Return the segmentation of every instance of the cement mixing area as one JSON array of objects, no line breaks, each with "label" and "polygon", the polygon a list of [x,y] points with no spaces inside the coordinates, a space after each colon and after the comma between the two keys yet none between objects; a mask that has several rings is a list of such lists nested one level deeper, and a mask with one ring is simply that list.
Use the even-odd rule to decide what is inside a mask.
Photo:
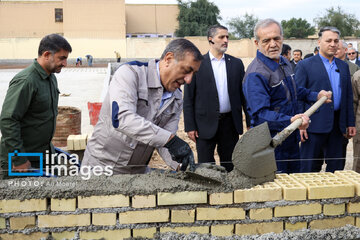
[{"label": "cement mixing area", "polygon": [[[338,171],[334,173],[323,172],[317,173],[276,174],[276,167],[271,159],[271,139],[260,129],[262,141],[251,142],[253,130],[243,135],[235,149],[233,156],[234,170],[228,174],[222,167],[214,165],[201,165],[193,172],[174,172],[168,169],[156,169],[147,174],[138,175],[94,176],[90,178],[83,176],[37,177],[17,178],[0,181],[0,239],[152,239],[318,239],[360,239],[360,174],[350,170]],[[57,76],[62,97],[59,105],[76,107],[81,110],[81,131],[73,134],[71,139],[66,138],[66,151],[80,153],[92,131],[87,102],[100,102],[104,82],[110,75],[111,67],[107,68],[66,68]],[[17,70],[0,70],[0,89],[7,89],[8,83]],[[252,151],[258,151],[257,146],[265,150],[260,154],[262,158],[251,159],[251,165],[248,160],[253,156]],[[0,91],[0,106],[7,91]],[[244,143],[254,147],[241,148]]]}]

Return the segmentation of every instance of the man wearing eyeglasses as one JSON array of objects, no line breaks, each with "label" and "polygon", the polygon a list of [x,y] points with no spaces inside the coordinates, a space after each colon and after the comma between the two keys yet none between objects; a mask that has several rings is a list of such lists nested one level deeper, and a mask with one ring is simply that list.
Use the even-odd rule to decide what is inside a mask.
[{"label": "man wearing eyeglasses", "polygon": [[352,48],[349,48],[347,54],[349,61],[360,66],[360,62],[358,58],[357,57],[358,54],[357,53],[356,49]]},{"label": "man wearing eyeglasses", "polygon": [[[332,103],[321,106],[311,117],[311,123],[308,129],[300,131],[301,141],[300,155],[303,160],[301,166],[301,172],[316,172],[320,171],[322,166],[324,157],[327,164],[326,171],[333,172],[336,170],[343,170],[345,164],[345,160],[342,156],[342,146],[343,136],[350,138],[356,134],[353,106],[353,96],[351,84],[351,79],[348,65],[343,61],[334,56],[339,46],[340,31],[334,27],[324,27],[320,29],[318,43],[320,48],[319,54],[311,58],[305,59],[298,64],[295,70],[295,78],[299,86],[305,87],[314,91],[318,91],[322,89],[333,92]],[[308,109],[310,105],[303,102],[301,111]]]}]

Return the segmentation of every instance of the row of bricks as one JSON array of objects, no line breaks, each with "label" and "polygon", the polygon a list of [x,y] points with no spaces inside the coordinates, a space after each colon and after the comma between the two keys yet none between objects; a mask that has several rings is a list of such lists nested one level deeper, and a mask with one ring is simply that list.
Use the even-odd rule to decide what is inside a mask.
[{"label": "row of bricks", "polygon": [[67,139],[67,150],[84,150],[86,147],[88,141],[91,137],[91,134],[84,134],[82,135],[69,135]]},{"label": "row of bricks", "polygon": [[[326,229],[342,227],[348,224],[360,227],[360,219],[348,216],[343,218],[326,219],[314,220],[309,222],[298,222],[294,224],[287,222],[269,222],[245,224],[221,224],[209,226],[203,226],[171,227],[161,227],[157,229],[155,227],[143,229],[135,229],[107,230],[109,231],[103,230],[95,232],[80,232],[80,239],[100,239],[115,240],[133,237],[152,238],[156,232],[164,233],[165,232],[174,232],[182,234],[188,234],[192,232],[196,232],[202,234],[207,234],[209,233],[214,236],[223,236],[221,237],[232,236],[233,234],[240,235],[250,235],[270,233],[271,232],[280,233],[286,230],[293,231],[306,228],[313,229]],[[23,239],[26,237],[27,240],[38,239],[49,236],[45,233],[35,233],[28,235],[26,235],[19,233],[13,234],[0,234],[0,236],[3,240],[16,239]],[[65,232],[67,231],[58,233],[54,232],[51,234],[54,239],[71,239],[75,237],[75,232]]]},{"label": "row of bricks", "polygon": [[[56,215],[38,215],[37,226],[41,228],[87,226],[92,225],[103,226],[111,226],[116,225],[117,221],[122,224],[157,223],[192,223],[196,221],[203,221],[244,220],[248,215],[248,219],[257,220],[270,220],[274,217],[289,217],[298,216],[317,215],[322,213],[326,216],[339,216],[348,213],[360,213],[360,203],[338,204],[328,204],[322,205],[319,203],[312,203],[310,204],[305,204],[285,206],[278,206],[274,208],[264,208],[245,210],[241,208],[230,207],[222,208],[209,208],[199,207],[195,209],[185,210],[175,210],[163,209],[147,210],[131,211],[116,213],[92,213],[78,214]],[[36,216],[27,216],[23,217],[8,217],[10,229],[17,230],[36,227]],[[0,218],[0,228],[6,228],[6,218]]]}]

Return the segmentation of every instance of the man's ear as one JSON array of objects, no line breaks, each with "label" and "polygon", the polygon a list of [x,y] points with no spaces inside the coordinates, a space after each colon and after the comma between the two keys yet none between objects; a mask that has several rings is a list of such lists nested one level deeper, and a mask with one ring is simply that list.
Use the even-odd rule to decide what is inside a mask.
[{"label": "man's ear", "polygon": [[254,42],[256,46],[257,48],[259,44],[258,40],[255,39]]},{"label": "man's ear", "polygon": [[53,54],[49,51],[45,51],[44,53],[43,51],[42,58],[43,56],[46,60],[48,58]]},{"label": "man's ear", "polygon": [[170,52],[166,53],[166,54],[164,58],[165,62],[167,65],[171,63],[174,59],[174,53],[173,52]]}]

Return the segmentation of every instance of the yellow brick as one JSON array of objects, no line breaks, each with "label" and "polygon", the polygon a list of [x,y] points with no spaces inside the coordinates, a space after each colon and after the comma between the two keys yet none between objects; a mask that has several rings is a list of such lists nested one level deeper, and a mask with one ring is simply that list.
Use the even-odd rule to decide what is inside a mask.
[{"label": "yellow brick", "polygon": [[158,197],[157,202],[158,200],[158,205],[171,205],[192,204],[196,204],[207,203],[207,193],[206,191],[202,191],[194,192],[186,191],[184,192],[170,193],[166,193],[162,192],[158,193]]},{"label": "yellow brick", "polygon": [[343,171],[335,171],[335,175],[336,175],[342,178],[346,178],[348,181],[353,183],[355,187],[355,192],[357,196],[360,196],[360,174],[354,171],[350,170],[345,170]]},{"label": "yellow brick", "polygon": [[236,203],[249,202],[257,202],[274,201],[281,200],[282,198],[282,190],[280,186],[273,182],[269,182],[261,185],[258,185],[252,188],[248,189],[235,190],[234,193],[234,202]]},{"label": "yellow brick", "polygon": [[338,198],[342,198],[353,197],[355,193],[355,188],[354,184],[349,181],[346,178],[342,178],[332,173],[328,172],[324,172],[320,173],[300,173],[292,174],[290,175],[299,181],[306,186],[308,194],[308,199],[319,199]]},{"label": "yellow brick", "polygon": [[47,210],[47,204],[46,199],[31,199],[22,201],[18,200],[1,200],[0,203],[0,213],[22,212],[28,212],[43,211]]},{"label": "yellow brick", "polygon": [[307,222],[297,222],[293,224],[289,222],[286,222],[285,225],[285,230],[294,231],[302,229],[307,229]]},{"label": "yellow brick", "polygon": [[341,204],[324,204],[323,207],[323,214],[326,215],[332,216],[345,214],[345,203]]},{"label": "yellow brick", "polygon": [[38,227],[42,228],[43,227],[67,227],[82,226],[86,226],[90,225],[90,214],[88,213],[89,214],[68,215],[39,215],[38,218]]},{"label": "yellow brick", "polygon": [[235,234],[238,235],[248,235],[263,234],[272,232],[276,233],[280,233],[283,232],[283,222],[265,222],[263,223],[241,224],[236,224],[235,229]]},{"label": "yellow brick", "polygon": [[158,210],[153,210],[133,211],[123,212],[119,213],[119,218],[120,224],[144,223],[167,222],[169,221],[169,209],[156,209]]},{"label": "yellow brick", "polygon": [[92,224],[95,225],[116,225],[116,213],[93,213],[92,216]]},{"label": "yellow brick", "polygon": [[261,208],[259,209],[250,209],[250,219],[259,220],[261,220],[272,219],[273,215],[273,209],[271,208]]},{"label": "yellow brick", "polygon": [[351,203],[351,202],[347,204],[347,212],[350,213],[360,213],[360,205],[359,201],[358,203]]},{"label": "yellow brick", "polygon": [[309,228],[314,229],[326,229],[342,227],[348,224],[353,225],[355,225],[355,221],[354,217],[349,216],[347,217],[342,218],[324,219],[314,220],[309,223]]},{"label": "yellow brick", "polygon": [[172,210],[171,213],[171,222],[177,223],[194,222],[195,218],[195,210]]},{"label": "yellow brick", "polygon": [[35,216],[30,216],[26,217],[11,217],[10,220],[10,228],[16,230],[24,229],[27,228],[31,228],[35,227],[36,223],[35,222]]},{"label": "yellow brick", "polygon": [[359,228],[360,226],[360,218],[358,217],[356,217],[355,222],[355,226]]},{"label": "yellow brick", "polygon": [[274,212],[274,217],[278,217],[297,216],[312,215],[321,214],[322,210],[322,208],[321,204],[317,203],[314,203],[310,204],[303,204],[297,205],[283,206],[279,206],[275,207]]},{"label": "yellow brick", "polygon": [[231,193],[214,193],[209,195],[209,201],[210,205],[218,205],[233,204],[233,192],[229,192]]},{"label": "yellow brick", "polygon": [[67,150],[74,150],[74,140],[76,135],[69,135],[67,139]]},{"label": "yellow brick", "polygon": [[228,224],[230,225],[215,225],[211,226],[211,235],[216,236],[224,237],[228,236],[232,236],[234,233],[234,225],[232,224]]},{"label": "yellow brick", "polygon": [[80,232],[80,239],[84,240],[87,239],[92,239],[90,240],[98,239],[115,240],[119,240],[132,237],[131,236],[131,230],[129,229],[123,229],[119,230],[107,230],[109,231],[103,230],[95,232]]},{"label": "yellow brick", "polygon": [[0,218],[0,229],[6,228],[6,219],[1,217]]},{"label": "yellow brick", "polygon": [[75,237],[76,232],[74,231],[68,232],[70,231],[65,231],[63,232],[52,232],[52,238],[55,240],[72,239],[76,238]]},{"label": "yellow brick", "polygon": [[208,234],[209,232],[209,226],[192,226],[190,227],[177,227],[173,228],[169,227],[161,227],[160,229],[160,233],[170,232],[174,232],[182,234],[190,234],[191,232],[195,232],[201,234]]},{"label": "yellow brick", "polygon": [[72,199],[51,199],[51,211],[75,211],[76,209],[76,199],[74,198]]},{"label": "yellow brick", "polygon": [[122,207],[126,207],[130,206],[130,202],[129,197],[121,194],[117,194],[119,195],[99,196],[83,197],[79,196],[78,199],[78,208],[82,209],[87,208],[105,208]]},{"label": "yellow brick", "polygon": [[149,208],[156,207],[156,196],[154,195],[137,195],[133,197],[132,198],[132,207],[135,208]]},{"label": "yellow brick", "polygon": [[80,146],[80,150],[86,149],[87,141],[87,134],[82,134],[84,135],[80,135],[79,140]]},{"label": "yellow brick", "polygon": [[197,208],[197,220],[234,220],[245,219],[245,211],[241,208]]},{"label": "yellow brick", "polygon": [[80,139],[81,135],[75,135],[73,141],[74,150],[81,150],[80,145]]},{"label": "yellow brick", "polygon": [[306,187],[294,178],[286,174],[276,174],[276,179],[273,181],[276,183],[280,186],[281,186],[283,194],[283,199],[286,200],[293,201],[306,200],[307,196],[307,192]]},{"label": "yellow brick", "polygon": [[0,236],[1,240],[24,240],[22,239],[31,240],[36,240],[43,239],[47,238],[49,234],[48,233],[34,232],[36,233],[26,234],[17,233],[11,234],[0,234]]},{"label": "yellow brick", "polygon": [[136,238],[148,238],[152,239],[154,236],[154,235],[156,232],[157,231],[155,227],[151,228],[139,229],[135,229],[131,230],[133,231],[133,237]]}]

